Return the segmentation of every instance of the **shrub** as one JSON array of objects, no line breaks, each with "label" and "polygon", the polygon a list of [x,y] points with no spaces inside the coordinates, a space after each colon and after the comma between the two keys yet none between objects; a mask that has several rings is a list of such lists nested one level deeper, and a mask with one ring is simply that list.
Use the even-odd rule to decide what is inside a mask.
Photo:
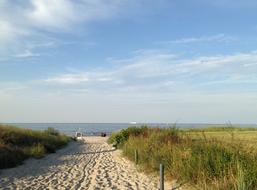
[{"label": "shrub", "polygon": [[3,168],[12,167],[22,163],[23,160],[29,157],[39,158],[44,156],[47,153],[53,153],[58,149],[66,145],[72,139],[65,135],[61,134],[56,130],[52,128],[48,128],[47,130],[42,132],[38,131],[34,131],[29,129],[23,129],[11,126],[6,126],[0,125],[0,169]]},{"label": "shrub", "polygon": [[0,168],[6,168],[13,167],[22,163],[22,162],[27,156],[20,150],[16,148],[12,148],[7,145],[0,144]]},{"label": "shrub", "polygon": [[122,146],[123,143],[127,141],[130,136],[138,136],[143,134],[147,134],[146,133],[148,129],[146,126],[141,126],[143,127],[130,127],[126,129],[122,129],[120,132],[116,133],[112,133],[108,140],[108,143],[117,145],[118,146]]},{"label": "shrub", "polygon": [[58,130],[54,129],[55,128],[48,127],[46,131],[45,129],[45,133],[46,133],[50,135],[58,136],[60,134]]},{"label": "shrub", "polygon": [[28,147],[24,148],[23,150],[26,155],[30,157],[38,158],[42,158],[45,155],[46,151],[45,147],[41,144],[35,144],[35,145]]}]

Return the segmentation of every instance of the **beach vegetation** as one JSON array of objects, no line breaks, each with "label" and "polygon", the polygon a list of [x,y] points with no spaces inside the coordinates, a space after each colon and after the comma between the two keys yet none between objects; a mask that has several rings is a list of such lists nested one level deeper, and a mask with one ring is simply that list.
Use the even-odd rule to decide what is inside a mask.
[{"label": "beach vegetation", "polygon": [[39,158],[43,157],[46,153],[54,153],[58,149],[68,144],[71,138],[65,135],[60,133],[56,130],[52,128],[48,128],[47,130],[43,131],[36,131],[29,129],[25,129],[14,127],[15,126],[0,125],[0,169],[6,168],[13,167],[22,163],[26,159],[31,157],[35,158]]},{"label": "beach vegetation", "polygon": [[[257,152],[256,147],[251,146],[237,138],[237,133],[234,133],[233,137],[227,136],[226,140],[219,137],[226,131],[242,131],[243,135],[247,134],[244,129],[228,128],[214,130],[217,128],[193,130],[192,136],[189,130],[181,130],[175,127],[167,128],[149,128],[145,126],[143,127],[124,129],[111,135],[109,142],[114,143],[122,150],[124,155],[133,161],[136,149],[138,153],[138,165],[143,171],[156,173],[158,172],[160,163],[164,164],[165,170],[165,175],[166,179],[177,179],[179,184],[187,184],[198,189],[217,189],[222,190],[226,189],[241,190],[241,189],[248,190],[257,189]],[[220,133],[217,138],[207,133],[208,131]],[[256,143],[257,133],[255,133],[255,136],[251,136],[253,141]],[[195,132],[200,132],[196,136]]]}]

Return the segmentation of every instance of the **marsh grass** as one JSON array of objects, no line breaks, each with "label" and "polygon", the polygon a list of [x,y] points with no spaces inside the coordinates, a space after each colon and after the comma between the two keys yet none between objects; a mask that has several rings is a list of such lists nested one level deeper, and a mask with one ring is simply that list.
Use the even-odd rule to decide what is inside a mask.
[{"label": "marsh grass", "polygon": [[257,189],[257,151],[247,151],[246,145],[235,139],[231,140],[234,136],[228,141],[225,141],[211,137],[211,139],[205,132],[201,132],[201,138],[192,138],[190,133],[173,128],[164,129],[143,127],[139,128],[133,127],[112,135],[109,141],[111,143],[117,143],[120,148],[122,149],[125,156],[132,160],[134,159],[134,151],[138,150],[138,163],[142,169],[148,172],[157,172],[159,168],[159,164],[163,163],[165,167],[165,174],[166,178],[176,178],[181,183],[186,183],[190,184],[198,189],[227,189],[248,190]]},{"label": "marsh grass", "polygon": [[28,129],[23,129],[11,126],[0,125],[0,169],[5,168],[13,167],[22,163],[22,161],[30,157],[39,158],[43,157],[47,153],[53,153],[58,149],[66,145],[70,140],[70,138],[60,133],[54,129],[50,128],[44,131],[35,131]]}]

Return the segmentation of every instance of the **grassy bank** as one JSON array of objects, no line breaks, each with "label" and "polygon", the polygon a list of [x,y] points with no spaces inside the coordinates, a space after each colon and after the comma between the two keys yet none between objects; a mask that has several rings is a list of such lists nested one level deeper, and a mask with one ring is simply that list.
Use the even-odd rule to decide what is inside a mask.
[{"label": "grassy bank", "polygon": [[70,138],[66,136],[51,128],[44,131],[35,131],[28,129],[24,129],[18,128],[11,126],[0,125],[0,169],[6,168],[13,167],[22,163],[26,159],[32,157],[37,158],[41,158],[47,153],[53,153],[58,149],[66,145],[70,140]]},{"label": "grassy bank", "polygon": [[[134,151],[137,150],[139,154],[138,163],[145,172],[157,172],[159,168],[159,164],[163,163],[165,167],[165,174],[166,178],[177,178],[179,183],[186,183],[197,189],[250,189],[248,190],[257,189],[257,157],[256,144],[254,148],[237,139],[237,133],[247,132],[244,130],[228,128],[220,129],[216,131],[212,128],[210,130],[206,129],[200,131],[180,130],[176,128],[170,128],[166,129],[142,127],[138,128],[134,127],[113,134],[109,139],[109,143],[113,143],[123,150],[124,155],[133,160],[134,158]],[[216,137],[208,134],[208,132],[212,132],[221,133]],[[228,130],[230,135],[226,138],[221,138],[222,134],[227,134]],[[255,136],[251,136],[253,141],[257,140],[257,132]],[[232,136],[231,130],[234,134]]]}]

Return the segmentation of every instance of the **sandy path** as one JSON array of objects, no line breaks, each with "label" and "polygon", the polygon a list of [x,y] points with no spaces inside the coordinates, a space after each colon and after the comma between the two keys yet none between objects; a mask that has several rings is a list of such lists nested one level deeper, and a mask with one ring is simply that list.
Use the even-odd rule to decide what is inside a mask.
[{"label": "sandy path", "polygon": [[61,150],[54,154],[51,154],[42,159],[37,160],[33,159],[28,160],[22,165],[16,168],[4,170],[1,171],[0,176],[0,189],[40,189],[44,190],[49,189],[87,189],[91,190],[112,189],[137,189],[142,190],[144,189],[149,190],[154,189],[154,190],[158,189],[158,179],[153,177],[147,176],[137,171],[134,165],[129,161],[121,157],[120,152],[118,151],[113,151],[112,147],[106,143],[106,138],[98,137],[86,137],[85,142],[75,143],[71,143],[68,147]]}]

